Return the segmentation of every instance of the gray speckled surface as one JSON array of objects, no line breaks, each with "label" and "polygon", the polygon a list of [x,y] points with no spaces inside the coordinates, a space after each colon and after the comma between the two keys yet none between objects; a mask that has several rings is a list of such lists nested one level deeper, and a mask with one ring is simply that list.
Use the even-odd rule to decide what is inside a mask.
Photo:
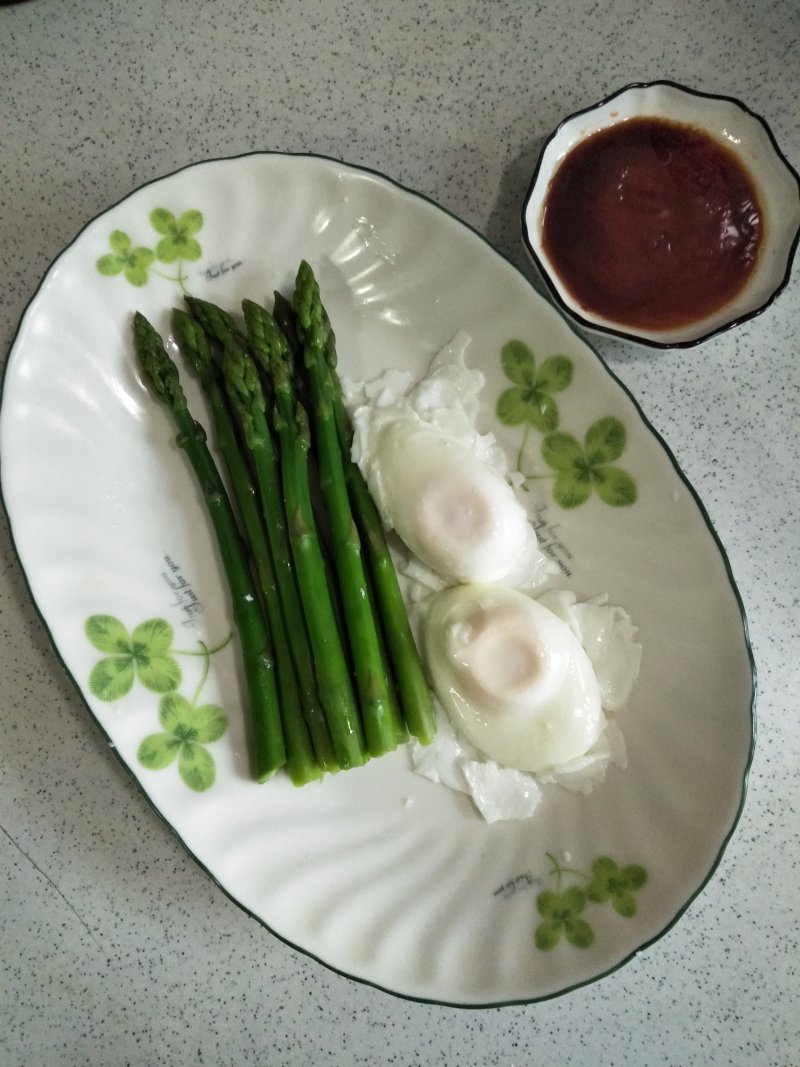
[{"label": "gray speckled surface", "polygon": [[[691,352],[653,353],[605,340],[599,350],[638,399],[698,491],[725,546],[748,612],[759,677],[759,739],[744,816],[715,876],[675,928],[623,969],[589,988],[541,1004],[473,1012],[409,1003],[342,978],[274,939],[226,898],[186,854],[108,749],[48,642],[3,526],[0,542],[0,856],[0,1061],[5,1065],[322,1063],[479,1064],[796,1065],[800,1060],[800,830],[799,619],[800,381],[797,334],[800,281],[796,273],[784,295],[764,316]],[[0,352],[8,352],[20,316],[47,266],[84,223],[139,184],[195,160],[256,149],[320,152],[377,169],[431,197],[478,229],[527,272],[517,227],[519,205],[542,140],[561,117],[629,81],[662,77],[739,97],[768,119],[788,159],[800,165],[800,24],[795,3],[712,0],[704,4],[518,0],[321,1],[251,0],[219,5],[197,0],[30,1],[0,9],[2,140],[0,198]]]}]

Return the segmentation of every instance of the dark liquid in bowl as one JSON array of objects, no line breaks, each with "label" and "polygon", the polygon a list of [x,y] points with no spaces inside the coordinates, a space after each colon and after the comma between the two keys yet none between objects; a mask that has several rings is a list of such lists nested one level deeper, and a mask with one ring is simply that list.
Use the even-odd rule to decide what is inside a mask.
[{"label": "dark liquid in bowl", "polygon": [[552,179],[545,199],[542,222],[542,245],[563,284],[584,309],[630,326],[657,330],[683,326],[699,320],[725,306],[740,292],[754,267],[763,234],[762,214],[752,179],[732,151],[699,129],[658,119],[632,119],[590,136],[568,154]]}]

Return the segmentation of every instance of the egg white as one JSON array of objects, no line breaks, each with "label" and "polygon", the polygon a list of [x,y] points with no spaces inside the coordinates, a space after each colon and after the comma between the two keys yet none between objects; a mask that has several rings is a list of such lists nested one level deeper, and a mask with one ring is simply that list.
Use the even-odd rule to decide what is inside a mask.
[{"label": "egg white", "polygon": [[423,629],[424,652],[432,686],[454,729],[486,757],[508,768],[540,774],[562,766],[589,752],[606,727],[598,683],[589,657],[570,627],[552,612],[522,592],[499,585],[475,584],[454,587],[433,596]]}]

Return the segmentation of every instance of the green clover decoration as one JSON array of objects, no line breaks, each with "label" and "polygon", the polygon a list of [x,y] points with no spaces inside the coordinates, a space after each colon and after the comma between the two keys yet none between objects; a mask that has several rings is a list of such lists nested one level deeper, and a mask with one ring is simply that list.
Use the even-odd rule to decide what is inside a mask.
[{"label": "green clover decoration", "polygon": [[194,236],[202,227],[203,219],[201,212],[194,210],[185,211],[178,219],[166,209],[157,208],[150,213],[150,220],[154,229],[163,236],[156,246],[155,255],[161,262],[170,264],[180,260],[197,261],[201,255],[201,246]]},{"label": "green clover decoration", "polygon": [[213,758],[203,745],[219,740],[227,728],[227,716],[221,707],[211,704],[196,707],[180,694],[172,693],[163,697],[160,703],[159,720],[164,732],[150,734],[142,740],[137,753],[140,763],[147,769],[158,770],[168,767],[177,757],[179,776],[192,791],[201,792],[213,785],[216,775],[216,766]]},{"label": "green clover decoration", "polygon": [[130,691],[136,677],[148,689],[157,693],[166,693],[176,689],[181,681],[181,667],[169,653],[173,639],[173,629],[167,621],[156,617],[137,625],[131,634],[120,620],[110,615],[93,615],[85,622],[85,633],[92,645],[107,655],[95,664],[89,675],[89,689],[98,698],[105,701],[118,701]]},{"label": "green clover decoration", "polygon": [[619,419],[608,415],[593,423],[586,432],[582,446],[572,434],[561,432],[549,433],[543,440],[541,450],[544,461],[555,473],[553,492],[556,502],[566,509],[574,508],[584,503],[594,490],[603,502],[614,507],[630,506],[637,499],[637,488],[634,480],[625,470],[612,464],[624,451],[626,440],[625,427]]},{"label": "green clover decoration", "polygon": [[[203,214],[197,210],[188,210],[177,217],[167,209],[160,207],[150,212],[149,219],[152,227],[161,237],[154,249],[140,245],[134,247],[132,238],[123,230],[114,230],[109,237],[110,252],[99,257],[96,262],[97,271],[106,276],[123,275],[129,283],[137,287],[142,287],[148,283],[151,273],[177,283],[185,290],[186,275],[182,263],[200,260],[202,249],[195,235],[203,226]],[[177,273],[172,275],[165,274],[155,268],[156,261],[167,265],[177,264]]]},{"label": "green clover decoration", "polygon": [[[573,382],[574,368],[571,359],[562,355],[551,355],[538,364],[528,344],[518,340],[510,340],[501,348],[500,361],[504,375],[512,384],[500,393],[495,408],[497,419],[507,427],[524,427],[517,458],[517,471],[523,475],[523,488],[528,489],[530,480],[553,479],[553,498],[562,508],[571,509],[585,503],[594,491],[604,503],[614,507],[630,506],[637,499],[637,486],[630,474],[615,464],[626,446],[626,429],[619,419],[609,416],[599,419],[590,426],[581,444],[575,436],[559,430],[560,412],[555,396],[568,388]],[[523,463],[532,429],[544,435],[541,446],[541,457],[553,473],[523,473]]]},{"label": "green clover decoration", "polygon": [[[117,701],[127,695],[137,679],[146,689],[163,695],[159,707],[159,721],[163,732],[150,734],[140,743],[137,754],[140,764],[150,770],[161,770],[177,760],[179,776],[190,789],[199,792],[209,788],[216,779],[216,765],[213,757],[204,746],[219,739],[227,728],[227,716],[222,708],[213,704],[198,704],[199,698],[207,678],[211,656],[226,646],[232,638],[232,634],[212,649],[201,641],[197,650],[176,649],[172,648],[174,629],[164,618],[149,619],[135,627],[131,633],[115,616],[98,614],[87,618],[84,628],[87,638],[94,647],[105,654],[90,671],[88,685],[93,695],[104,701]],[[182,673],[176,655],[200,658],[202,662],[201,675],[191,702],[176,691],[182,680]]]},{"label": "green clover decoration", "polygon": [[508,426],[529,425],[543,433],[555,430],[559,421],[558,408],[553,394],[568,388],[573,376],[573,364],[566,356],[556,355],[548,357],[537,367],[535,359],[529,347],[521,341],[513,340],[506,343],[501,350],[501,363],[505,376],[514,384],[501,393],[496,404],[496,413],[498,420]]},{"label": "green clover decoration", "polygon": [[615,911],[623,917],[631,917],[636,914],[637,904],[634,892],[642,887],[647,879],[646,869],[639,865],[628,865],[620,868],[613,859],[604,856],[596,859],[592,866],[592,879],[586,889],[587,898],[595,902],[602,903],[610,900]]},{"label": "green clover decoration", "polygon": [[[543,951],[551,951],[563,938],[575,948],[588,949],[595,941],[594,929],[583,914],[588,903],[601,904],[610,902],[616,913],[623,918],[630,918],[636,914],[637,902],[634,894],[645,885],[648,876],[645,868],[637,864],[621,866],[609,856],[598,856],[592,863],[590,876],[582,871],[562,866],[552,853],[546,853],[552,864],[550,874],[556,881],[556,890],[543,890],[536,899],[537,909],[542,920],[535,929],[534,940],[537,948]],[[567,875],[581,879],[586,885],[572,885],[562,889],[562,882]]]},{"label": "green clover decoration", "polygon": [[124,231],[114,230],[109,237],[111,252],[100,257],[96,264],[98,271],[103,275],[112,276],[122,273],[130,284],[140,288],[148,282],[148,271],[157,255],[147,247],[134,247],[131,238]]},{"label": "green clover decoration", "polygon": [[586,893],[578,887],[571,887],[562,892],[544,891],[537,897],[537,908],[544,921],[537,926],[535,933],[535,943],[540,950],[551,950],[564,936],[569,943],[578,948],[589,948],[594,940],[594,931],[587,921],[580,917],[586,905]]}]

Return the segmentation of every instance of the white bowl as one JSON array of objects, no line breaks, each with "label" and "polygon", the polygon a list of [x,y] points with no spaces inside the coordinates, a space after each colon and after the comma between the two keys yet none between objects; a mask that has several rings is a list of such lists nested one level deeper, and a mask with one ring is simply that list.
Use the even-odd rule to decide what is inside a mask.
[{"label": "white bowl", "polygon": [[[523,235],[528,251],[557,303],[584,328],[661,348],[690,347],[763,312],[786,286],[800,235],[800,178],[781,152],[767,123],[736,99],[694,91],[667,81],[629,85],[601,102],[564,120],[545,143],[524,202],[522,214]],[[762,245],[755,266],[742,290],[724,307],[690,324],[666,329],[644,329],[607,318],[581,305],[565,286],[542,244],[543,208],[551,181],[566,155],[587,136],[636,117],[661,118],[703,130],[736,154],[756,187],[764,223]]]}]

